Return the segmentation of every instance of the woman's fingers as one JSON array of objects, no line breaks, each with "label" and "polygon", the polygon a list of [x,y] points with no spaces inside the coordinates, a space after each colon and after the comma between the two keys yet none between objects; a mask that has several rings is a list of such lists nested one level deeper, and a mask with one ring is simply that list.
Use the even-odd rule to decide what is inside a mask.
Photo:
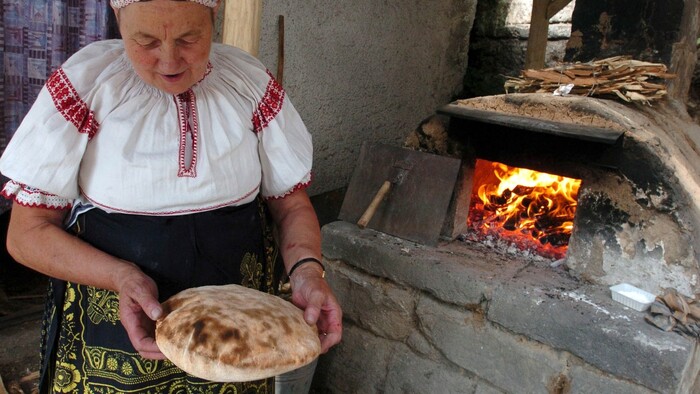
[{"label": "woman's fingers", "polygon": [[295,304],[304,310],[304,318],[307,323],[317,326],[322,347],[322,352],[325,353],[333,346],[339,343],[342,337],[342,310],[326,281],[320,278],[311,278],[297,281],[297,285],[294,289],[292,299]]},{"label": "woman's fingers", "polygon": [[120,315],[121,321],[133,346],[144,358],[157,359],[161,359],[165,358],[158,348],[155,339],[155,322],[148,317],[140,305],[133,299],[127,296],[120,295]]},{"label": "woman's fingers", "polygon": [[342,312],[340,306],[333,296],[331,299],[327,299],[322,308],[319,318],[318,325],[321,336],[322,353],[325,353],[333,346],[339,343],[342,338]]},{"label": "woman's fingers", "polygon": [[165,357],[160,351],[155,340],[155,322],[163,313],[158,298],[157,288],[154,281],[137,268],[125,275],[119,287],[120,307],[120,319],[134,348],[145,358],[154,359],[164,359]]}]

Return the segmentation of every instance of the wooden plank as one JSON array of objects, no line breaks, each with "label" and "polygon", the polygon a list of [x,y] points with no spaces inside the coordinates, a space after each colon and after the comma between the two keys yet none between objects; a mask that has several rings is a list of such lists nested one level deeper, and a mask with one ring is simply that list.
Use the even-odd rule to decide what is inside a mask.
[{"label": "wooden plank", "polygon": [[225,11],[222,38],[223,43],[241,48],[254,56],[258,56],[260,36],[260,32],[262,12],[262,0],[235,0],[235,1],[225,1]]},{"label": "wooden plank", "polygon": [[527,69],[522,72],[522,75],[527,78],[535,79],[539,79],[545,81],[558,83],[565,84],[571,83],[574,81],[565,74],[554,70],[541,70]]},{"label": "wooden plank", "polygon": [[454,104],[449,104],[438,109],[438,113],[459,118],[485,123],[505,126],[514,129],[518,129],[570,138],[586,141],[596,142],[611,145],[615,144],[624,133],[623,131],[591,126],[587,126],[553,121],[498,112],[474,109]]},{"label": "wooden plank", "polygon": [[18,325],[23,323],[29,321],[37,319],[41,317],[44,311],[44,305],[34,305],[15,312],[11,314],[0,317],[0,331],[4,329]]}]

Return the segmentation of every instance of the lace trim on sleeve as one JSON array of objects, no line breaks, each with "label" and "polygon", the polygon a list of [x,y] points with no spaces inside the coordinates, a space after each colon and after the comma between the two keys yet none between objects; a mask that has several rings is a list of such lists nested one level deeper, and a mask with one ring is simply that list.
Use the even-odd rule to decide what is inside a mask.
[{"label": "lace trim on sleeve", "polygon": [[60,210],[72,208],[72,200],[57,196],[23,184],[10,180],[4,186],[0,194],[20,205],[30,207],[37,207]]},{"label": "lace trim on sleeve", "polygon": [[311,183],[313,177],[312,173],[308,173],[300,182],[295,185],[289,190],[282,194],[270,196],[264,196],[264,200],[273,200],[282,199],[291,194],[299,190],[307,188]]}]

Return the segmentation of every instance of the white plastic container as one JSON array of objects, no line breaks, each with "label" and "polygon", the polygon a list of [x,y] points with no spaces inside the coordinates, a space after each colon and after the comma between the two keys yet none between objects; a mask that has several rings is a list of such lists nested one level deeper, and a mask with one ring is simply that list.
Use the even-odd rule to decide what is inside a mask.
[{"label": "white plastic container", "polygon": [[623,283],[610,287],[612,294],[612,299],[638,311],[646,311],[654,301],[656,297],[654,294],[648,292],[626,283]]}]

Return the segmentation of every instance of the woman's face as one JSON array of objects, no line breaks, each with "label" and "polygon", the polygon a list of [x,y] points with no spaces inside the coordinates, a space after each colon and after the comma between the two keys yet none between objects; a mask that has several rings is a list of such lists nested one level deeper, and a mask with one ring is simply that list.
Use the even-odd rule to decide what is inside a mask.
[{"label": "woman's face", "polygon": [[189,1],[153,0],[152,1],[136,2],[116,11],[117,17],[127,56],[131,61],[136,72],[145,82],[167,93],[178,94],[187,90],[203,78],[207,68],[213,33],[213,16],[211,8]]}]

